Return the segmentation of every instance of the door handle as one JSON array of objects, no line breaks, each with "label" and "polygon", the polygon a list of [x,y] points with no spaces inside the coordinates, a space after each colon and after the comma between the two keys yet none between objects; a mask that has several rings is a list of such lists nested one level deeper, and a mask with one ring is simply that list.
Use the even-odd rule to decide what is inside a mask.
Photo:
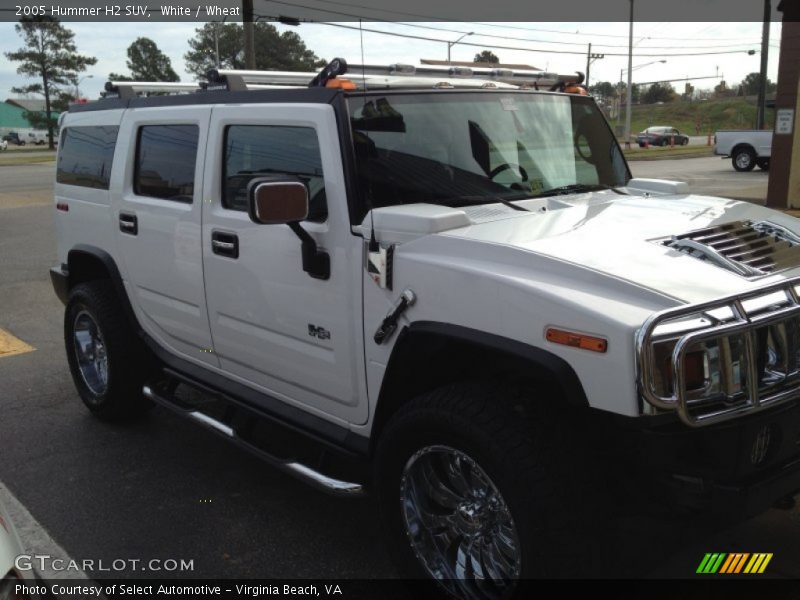
[{"label": "door handle", "polygon": [[218,231],[212,231],[211,240],[212,252],[218,255],[236,259],[239,257],[239,249],[238,236],[230,232]]},{"label": "door handle", "polygon": [[131,213],[119,212],[119,227],[120,231],[134,236],[138,234],[138,220],[135,214]]}]

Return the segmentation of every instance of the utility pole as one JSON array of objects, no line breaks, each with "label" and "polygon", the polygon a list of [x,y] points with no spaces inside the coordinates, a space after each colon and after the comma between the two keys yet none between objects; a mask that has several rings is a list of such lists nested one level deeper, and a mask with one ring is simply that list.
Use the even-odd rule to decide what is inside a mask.
[{"label": "utility pole", "polygon": [[588,91],[590,74],[590,69],[591,63],[595,60],[604,58],[604,54],[593,54],[591,50],[593,44],[589,43],[588,45],[587,58],[586,72],[585,85]]},{"label": "utility pole", "polygon": [[758,91],[757,110],[757,121],[756,128],[761,131],[765,126],[765,113],[768,59],[770,28],[771,6],[771,0],[764,0],[764,12],[762,32],[760,78]]},{"label": "utility pole", "polygon": [[253,26],[254,17],[253,0],[242,0],[242,6],[244,38],[244,44],[245,66],[246,70],[255,70],[254,32],[254,24]]},{"label": "utility pole", "polygon": [[630,6],[629,42],[628,67],[628,72],[626,96],[626,116],[625,121],[624,142],[628,148],[630,143],[631,123],[632,85],[633,60],[632,56],[633,44],[634,7],[634,0],[630,0]]}]

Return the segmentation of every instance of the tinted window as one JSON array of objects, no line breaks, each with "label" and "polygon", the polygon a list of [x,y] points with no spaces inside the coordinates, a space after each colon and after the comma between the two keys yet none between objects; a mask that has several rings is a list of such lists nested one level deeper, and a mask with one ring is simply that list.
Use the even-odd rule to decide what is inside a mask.
[{"label": "tinted window", "polygon": [[247,210],[247,185],[253,178],[267,176],[293,176],[303,181],[309,189],[309,220],[323,221],[327,216],[327,212],[320,149],[315,129],[306,127],[237,125],[228,127],[226,131],[223,190],[223,207],[235,210]]},{"label": "tinted window", "polygon": [[179,201],[192,202],[193,196],[199,129],[196,125],[155,125],[140,127],[137,145],[134,182],[135,194]]},{"label": "tinted window", "polygon": [[66,184],[107,190],[109,186],[109,181],[118,128],[114,126],[87,126],[83,127],[68,127],[62,132],[59,148],[57,172],[57,182]]}]

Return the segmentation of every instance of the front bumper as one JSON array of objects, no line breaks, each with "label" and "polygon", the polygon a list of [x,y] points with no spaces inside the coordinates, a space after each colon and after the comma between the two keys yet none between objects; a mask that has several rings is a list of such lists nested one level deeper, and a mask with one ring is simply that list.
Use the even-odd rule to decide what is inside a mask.
[{"label": "front bumper", "polygon": [[630,432],[632,445],[627,448],[636,458],[634,471],[637,485],[647,480],[658,496],[672,505],[709,512],[721,518],[743,518],[759,514],[787,496],[800,492],[800,400],[773,409],[725,423],[700,429],[691,429],[676,420],[659,426],[645,426]]}]

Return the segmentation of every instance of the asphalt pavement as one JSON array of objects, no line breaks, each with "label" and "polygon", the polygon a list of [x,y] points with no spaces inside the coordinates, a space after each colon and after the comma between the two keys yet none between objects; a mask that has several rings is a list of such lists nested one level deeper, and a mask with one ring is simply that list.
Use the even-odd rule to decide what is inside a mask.
[{"label": "asphalt pavement", "polygon": [[[167,558],[193,560],[194,571],[155,575],[204,578],[382,578],[396,575],[384,547],[374,500],[336,500],[280,473],[201,428],[156,407],[147,419],[130,426],[108,425],[89,416],[75,392],[66,363],[63,346],[62,306],[51,290],[47,270],[56,261],[51,198],[52,164],[0,168],[0,327],[36,350],[0,358],[0,480],[61,550],[73,558],[102,560]],[[630,518],[613,523],[602,545],[609,564],[604,576],[691,577],[704,553],[714,551],[763,551],[776,553],[768,571],[773,575],[800,577],[800,512],[771,510],[736,527],[722,530],[680,519]],[[694,170],[689,160],[656,163],[674,169]],[[154,576],[129,569],[125,576]],[[105,577],[108,573],[89,573],[92,577]]]},{"label": "asphalt pavement", "polygon": [[718,196],[749,201],[764,204],[767,197],[768,173],[757,168],[749,172],[736,172],[732,166],[731,160],[715,156],[687,159],[673,159],[642,161],[630,161],[629,165],[632,173],[635,177],[668,179],[687,182],[692,193]]}]

